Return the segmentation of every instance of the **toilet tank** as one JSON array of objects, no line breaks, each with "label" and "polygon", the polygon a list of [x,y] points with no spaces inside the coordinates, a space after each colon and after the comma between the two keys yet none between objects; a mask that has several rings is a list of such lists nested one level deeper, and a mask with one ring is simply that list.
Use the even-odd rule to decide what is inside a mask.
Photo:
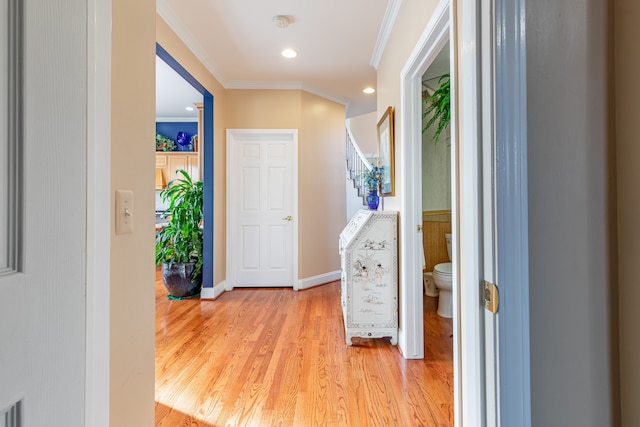
[{"label": "toilet tank", "polygon": [[449,257],[449,261],[451,261],[451,257],[452,241],[452,234],[447,234],[449,233],[445,234],[446,243],[448,256]]}]

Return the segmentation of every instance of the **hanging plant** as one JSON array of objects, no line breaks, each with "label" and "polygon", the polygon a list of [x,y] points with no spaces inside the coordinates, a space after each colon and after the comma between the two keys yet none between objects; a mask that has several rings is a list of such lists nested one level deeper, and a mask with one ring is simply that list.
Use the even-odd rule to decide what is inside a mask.
[{"label": "hanging plant", "polygon": [[441,133],[450,125],[450,74],[448,73],[443,75],[438,79],[439,87],[431,96],[424,98],[425,107],[422,114],[423,121],[429,114],[433,113],[431,117],[423,127],[422,132],[436,125],[436,130],[433,137],[434,143],[437,143]]}]

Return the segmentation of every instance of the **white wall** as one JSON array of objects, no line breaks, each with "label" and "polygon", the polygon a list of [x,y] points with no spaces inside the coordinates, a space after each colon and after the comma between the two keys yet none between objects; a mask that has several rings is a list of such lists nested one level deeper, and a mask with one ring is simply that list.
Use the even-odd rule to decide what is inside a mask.
[{"label": "white wall", "polygon": [[613,143],[610,131],[608,82],[611,77],[607,47],[610,32],[607,0],[540,0],[527,3],[527,61],[530,279],[531,370],[532,426],[564,426],[599,427],[617,425],[616,388],[616,354],[612,320],[616,313],[617,301],[610,299],[615,290],[615,258],[615,234],[610,232],[614,220],[615,196],[610,187],[614,174],[610,161]]}]

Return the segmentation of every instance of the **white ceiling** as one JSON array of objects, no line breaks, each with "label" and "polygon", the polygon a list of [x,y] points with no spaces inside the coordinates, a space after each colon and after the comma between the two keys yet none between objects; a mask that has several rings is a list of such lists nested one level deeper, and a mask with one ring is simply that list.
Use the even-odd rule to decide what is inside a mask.
[{"label": "white ceiling", "polygon": [[[346,105],[348,118],[376,110],[376,95],[366,95],[362,91],[366,86],[376,87],[376,71],[372,65],[372,57],[383,43],[384,21],[389,16],[388,5],[396,4],[399,0],[326,0],[320,1],[300,0],[194,0],[187,2],[183,0],[157,0],[157,10],[162,17],[225,88],[302,89]],[[275,15],[286,15],[292,23],[286,28],[278,28],[273,21]],[[279,53],[286,48],[296,49],[298,58],[285,59]]]}]

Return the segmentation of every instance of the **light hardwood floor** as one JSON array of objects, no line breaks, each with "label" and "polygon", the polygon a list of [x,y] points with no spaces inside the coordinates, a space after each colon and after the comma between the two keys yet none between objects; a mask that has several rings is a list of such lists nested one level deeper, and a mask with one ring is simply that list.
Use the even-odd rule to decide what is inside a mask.
[{"label": "light hardwood floor", "polygon": [[452,321],[435,315],[437,299],[425,297],[425,360],[405,360],[388,339],[354,339],[354,346],[346,346],[341,313],[338,282],[301,291],[289,289],[238,289],[225,293],[216,300],[168,300],[158,273],[156,283],[156,426],[235,426],[293,426],[297,427],[318,426],[384,427],[453,426]]}]

